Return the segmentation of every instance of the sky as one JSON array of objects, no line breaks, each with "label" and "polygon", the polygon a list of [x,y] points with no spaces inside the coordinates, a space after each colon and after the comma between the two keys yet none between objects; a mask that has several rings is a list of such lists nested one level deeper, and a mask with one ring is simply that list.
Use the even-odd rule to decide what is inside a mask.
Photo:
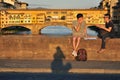
[{"label": "sky", "polygon": [[98,6],[101,0],[17,0],[19,1],[28,3],[30,5],[28,7],[32,8],[41,7],[45,8],[58,9],[84,9]]}]

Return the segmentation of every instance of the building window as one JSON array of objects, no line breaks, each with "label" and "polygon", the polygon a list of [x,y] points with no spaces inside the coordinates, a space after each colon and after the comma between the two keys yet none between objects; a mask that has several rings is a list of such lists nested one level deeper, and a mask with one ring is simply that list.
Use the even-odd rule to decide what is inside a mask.
[{"label": "building window", "polygon": [[54,12],[54,14],[58,14],[58,12]]},{"label": "building window", "polygon": [[32,18],[35,19],[35,17]]},{"label": "building window", "polygon": [[51,14],[51,12],[47,12],[47,14]]},{"label": "building window", "polygon": [[28,22],[30,23],[30,19]]},{"label": "building window", "polygon": [[23,23],[23,21],[20,22]]},{"label": "building window", "polygon": [[62,15],[61,20],[65,20],[66,18],[67,17],[63,16]]},{"label": "building window", "polygon": [[67,14],[67,12],[61,12],[61,14]]}]

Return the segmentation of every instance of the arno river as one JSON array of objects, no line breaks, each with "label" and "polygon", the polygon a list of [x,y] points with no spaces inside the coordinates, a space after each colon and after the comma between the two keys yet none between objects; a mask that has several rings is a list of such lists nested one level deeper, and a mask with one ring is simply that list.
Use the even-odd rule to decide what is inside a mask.
[{"label": "arno river", "polygon": [[[42,29],[41,32],[38,32],[41,33],[42,35],[49,35],[50,36],[51,35],[52,36],[56,35],[56,36],[69,36],[72,35],[72,30],[69,29],[67,27],[64,26],[49,26]],[[9,30],[7,34],[11,34],[11,33],[9,33],[10,30],[13,30],[13,34],[31,34],[31,31],[29,31],[29,29],[26,31],[26,29],[24,29],[24,31],[23,30],[22,31],[20,29],[22,29],[21,27],[19,30],[18,28],[15,28],[13,27],[13,28],[6,29],[5,32],[6,30]],[[96,32],[90,29],[90,28],[87,28],[87,33],[89,36],[97,36],[97,32]],[[16,29],[18,29],[17,31]],[[15,29],[13,30],[13,29]],[[15,30],[15,31],[14,31]]]},{"label": "arno river", "polygon": [[[49,26],[45,28],[40,32],[43,34],[52,35],[56,35],[54,34],[59,35],[71,35],[72,34],[72,30],[69,29],[63,26]],[[96,36],[97,34],[98,33],[94,31],[89,29],[88,27],[87,30],[87,34],[91,36]]]}]

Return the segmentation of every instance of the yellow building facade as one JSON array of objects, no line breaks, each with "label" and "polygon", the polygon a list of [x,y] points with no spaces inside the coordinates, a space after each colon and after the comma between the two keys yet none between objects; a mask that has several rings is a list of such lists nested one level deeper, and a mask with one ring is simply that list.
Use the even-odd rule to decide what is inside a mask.
[{"label": "yellow building facade", "polygon": [[113,7],[113,20],[116,25],[116,26],[120,26],[120,0],[117,0],[119,1],[115,4],[117,5]]}]

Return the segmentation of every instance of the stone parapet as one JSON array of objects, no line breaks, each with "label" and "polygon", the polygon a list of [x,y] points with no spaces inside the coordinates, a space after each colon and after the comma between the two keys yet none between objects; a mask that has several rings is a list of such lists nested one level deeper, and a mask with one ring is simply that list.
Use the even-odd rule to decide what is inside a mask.
[{"label": "stone parapet", "polygon": [[[70,60],[74,60],[74,57],[71,55],[72,51],[71,37],[52,37],[37,35],[10,35],[6,36],[0,36],[0,59],[21,59],[34,60],[38,60],[42,59],[49,60],[49,59],[51,60],[57,58],[64,58]],[[106,47],[106,51],[104,53],[98,54],[97,51],[100,47],[101,43],[101,41],[100,39],[92,40],[86,40],[82,39],[80,44],[79,48],[85,48],[87,51],[88,56],[88,60],[95,60],[112,61],[120,61],[120,39],[107,39]]]}]

